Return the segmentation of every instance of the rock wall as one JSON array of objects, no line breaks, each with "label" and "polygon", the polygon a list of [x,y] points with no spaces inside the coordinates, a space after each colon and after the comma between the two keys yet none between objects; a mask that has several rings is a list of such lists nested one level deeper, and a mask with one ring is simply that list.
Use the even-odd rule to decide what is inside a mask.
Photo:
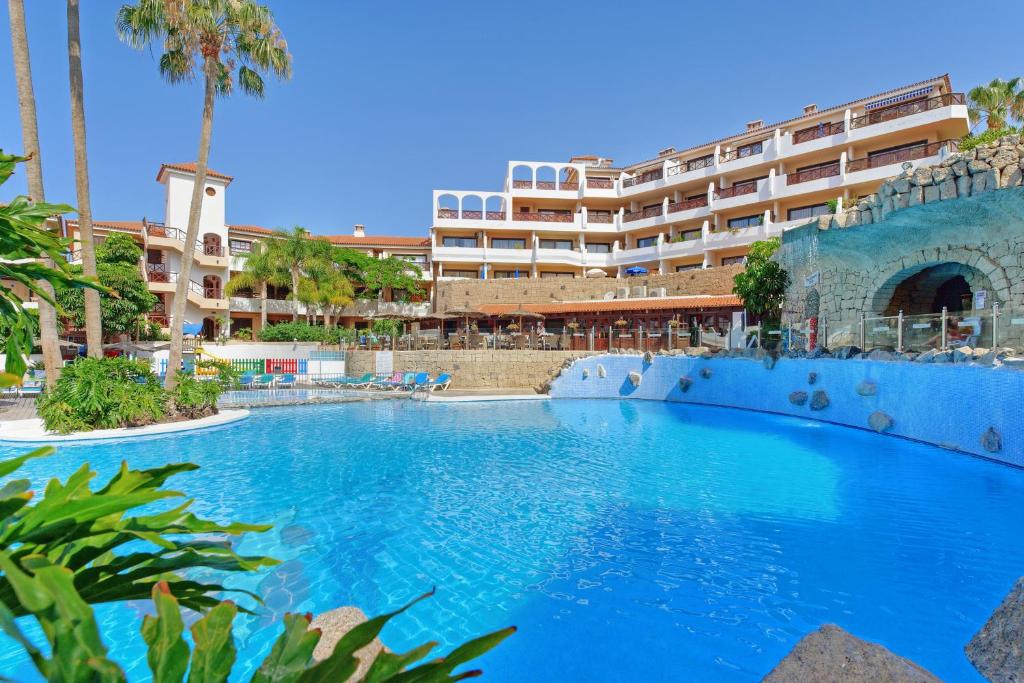
[{"label": "rock wall", "polygon": [[[655,356],[648,362],[640,355],[600,355],[578,360],[551,383],[552,398],[632,398],[733,407],[809,418],[904,437],[1024,467],[1024,424],[1020,420],[1019,398],[1024,395],[1024,371],[1005,367],[988,367],[968,363],[944,364],[875,361],[864,359],[727,358],[723,357]],[[640,374],[635,384],[630,374]]]},{"label": "rock wall", "polygon": [[535,278],[480,280],[455,280],[438,282],[435,295],[437,311],[497,303],[549,303],[557,301],[574,301],[600,299],[622,287],[645,286],[649,289],[665,287],[668,296],[708,294],[728,294],[732,292],[733,276],[742,270],[741,264],[716,268],[624,278]]},{"label": "rock wall", "polygon": [[[393,370],[403,372],[429,372],[433,377],[443,372],[453,376],[452,389],[483,389],[506,388],[541,389],[553,378],[566,361],[588,356],[591,352],[579,351],[554,351],[514,350],[486,351],[439,350],[435,351],[393,351]],[[354,376],[376,371],[376,351],[352,351],[347,358],[347,375]]]}]

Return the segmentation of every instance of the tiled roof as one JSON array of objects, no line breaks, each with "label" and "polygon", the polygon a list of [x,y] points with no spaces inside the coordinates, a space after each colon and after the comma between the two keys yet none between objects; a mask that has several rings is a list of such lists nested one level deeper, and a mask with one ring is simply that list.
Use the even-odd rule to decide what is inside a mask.
[{"label": "tiled roof", "polygon": [[[382,236],[370,236],[358,237],[350,235],[324,235],[310,234],[310,239],[325,239],[334,244],[345,246],[386,247],[394,247],[398,246],[424,248],[430,246],[430,239],[426,237]],[[253,225],[228,225],[229,231],[235,231],[263,235],[268,235],[279,231],[272,230]]]},{"label": "tiled roof", "polygon": [[[193,161],[186,163],[165,163],[161,165],[157,175],[158,182],[165,169],[175,170],[190,173],[196,173],[196,165]],[[229,183],[233,180],[232,176],[220,173],[207,167],[207,176],[220,179],[225,180]]]},{"label": "tiled roof", "polygon": [[[547,315],[577,313],[593,313],[650,310],[686,310],[704,308],[738,307],[743,305],[738,297],[732,294],[649,298],[573,301],[550,303],[522,304],[522,308],[533,312]],[[479,307],[482,312],[492,315],[508,312],[519,308],[519,304],[486,304]]]},{"label": "tiled roof", "polygon": [[[142,232],[143,221],[117,221],[93,220],[93,227],[96,228],[127,232]],[[72,229],[77,229],[78,225],[78,220],[67,220],[67,225]]]},{"label": "tiled roof", "polygon": [[236,231],[254,233],[263,235],[275,233],[275,231],[262,227],[251,225],[228,225],[228,231]]}]

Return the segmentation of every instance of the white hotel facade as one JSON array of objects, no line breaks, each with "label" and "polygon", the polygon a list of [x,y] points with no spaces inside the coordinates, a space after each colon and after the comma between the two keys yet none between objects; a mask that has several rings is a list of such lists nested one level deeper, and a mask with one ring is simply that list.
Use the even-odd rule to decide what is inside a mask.
[{"label": "white hotel facade", "polygon": [[638,266],[663,273],[741,262],[751,243],[783,232],[875,190],[883,180],[900,172],[902,163],[933,164],[956,149],[956,141],[970,131],[964,95],[954,92],[946,75],[825,109],[809,104],[799,117],[769,125],[753,120],[742,133],[685,150],[665,149],[654,159],[619,167],[609,159],[576,156],[567,162],[509,161],[504,186],[500,191],[434,190],[430,245],[435,279],[468,278],[622,276],[627,267]]}]

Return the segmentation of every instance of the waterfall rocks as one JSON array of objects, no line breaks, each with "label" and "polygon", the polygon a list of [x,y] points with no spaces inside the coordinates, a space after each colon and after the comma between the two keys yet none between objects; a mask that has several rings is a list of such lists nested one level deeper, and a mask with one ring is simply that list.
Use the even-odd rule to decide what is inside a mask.
[{"label": "waterfall rocks", "polygon": [[628,375],[629,382],[631,383],[633,387],[639,387],[642,380],[642,376],[639,372],[631,371]]},{"label": "waterfall rocks", "polygon": [[851,346],[843,346],[836,349],[833,353],[833,357],[839,359],[846,360],[857,357],[861,353],[861,349],[859,347],[850,345]]},{"label": "waterfall rocks", "polygon": [[874,381],[867,380],[863,380],[855,388],[856,393],[862,396],[873,396],[877,394],[877,386]]},{"label": "waterfall rocks", "polygon": [[871,413],[868,418],[868,424],[870,428],[879,433],[883,433],[890,429],[894,422],[890,416],[881,410]]},{"label": "waterfall rocks", "polygon": [[1002,439],[1000,434],[994,427],[990,427],[982,436],[980,441],[983,449],[989,452],[994,453],[998,452],[1002,450]]},{"label": "waterfall rocks", "polygon": [[649,350],[644,353],[643,357],[643,361],[645,365],[649,365],[653,363],[654,354]]},{"label": "waterfall rocks", "polygon": [[603,365],[599,364],[597,366],[597,374],[599,378],[605,378],[606,376],[606,371]]},{"label": "waterfall rocks", "polygon": [[815,372],[809,372],[808,374],[807,381],[809,385],[813,385],[817,382],[818,374]]},{"label": "waterfall rocks", "polygon": [[679,387],[681,391],[685,393],[689,390],[693,383],[692,379],[685,376],[679,377]]},{"label": "waterfall rocks", "polygon": [[710,379],[712,376],[712,372],[711,368],[705,367],[700,370],[700,376],[705,379]]},{"label": "waterfall rocks", "polygon": [[789,402],[794,405],[801,406],[805,405],[807,401],[808,397],[807,392],[801,391],[794,391],[789,394]]},{"label": "waterfall rocks", "polygon": [[829,406],[829,399],[827,393],[822,390],[816,390],[811,394],[810,406],[811,410],[818,411],[823,410]]},{"label": "waterfall rocks", "polygon": [[1016,582],[1010,592],[979,631],[973,637],[964,649],[969,660],[984,677],[991,681],[1020,681],[1024,672],[1024,646],[1022,646],[1021,634],[1024,630],[1024,576]]},{"label": "waterfall rocks", "polygon": [[589,369],[585,367],[582,371],[582,375],[583,379],[587,379],[589,377],[590,373]]}]

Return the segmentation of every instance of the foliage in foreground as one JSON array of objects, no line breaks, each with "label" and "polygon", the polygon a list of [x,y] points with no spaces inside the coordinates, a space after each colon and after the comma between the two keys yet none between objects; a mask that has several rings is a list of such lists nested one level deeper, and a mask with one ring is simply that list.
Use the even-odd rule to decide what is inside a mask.
[{"label": "foliage in foreground", "polygon": [[222,390],[221,382],[199,380],[185,375],[172,392],[165,390],[147,362],[118,358],[81,358],[66,367],[54,388],[44,393],[37,402],[37,408],[47,430],[62,434],[79,431],[143,426],[178,417],[193,419],[215,413],[217,400]]},{"label": "foliage in foreground", "polygon": [[733,292],[740,298],[748,312],[775,322],[780,318],[780,308],[785,298],[785,291],[789,284],[789,275],[778,263],[771,258],[781,245],[781,240],[776,236],[767,240],[754,242],[751,246],[747,256],[745,269],[734,276]]},{"label": "foliage in foreground", "polygon": [[318,342],[329,344],[338,344],[344,341],[352,341],[355,337],[355,332],[349,328],[339,327],[326,327],[318,325],[311,325],[305,322],[282,322],[263,328],[258,334],[260,341],[271,342],[289,341]]},{"label": "foliage in foreground", "polygon": [[[52,479],[35,505],[28,479],[9,479],[0,494],[0,629],[18,643],[43,678],[52,681],[125,681],[123,669],[110,658],[90,604],[152,598],[155,615],[144,617],[140,630],[148,648],[147,661],[156,683],[180,683],[187,674],[190,681],[226,681],[234,667],[236,655],[232,625],[240,606],[214,597],[225,590],[221,585],[197,582],[184,574],[198,568],[230,572],[254,571],[277,563],[270,558],[237,556],[226,536],[265,531],[271,527],[236,523],[223,525],[200,519],[188,511],[192,500],[166,511],[134,516],[133,511],[182,494],[161,488],[172,475],[196,469],[195,465],[183,463],[150,470],[128,470],[126,463],[106,485],[94,492],[88,487],[95,474],[86,463],[64,483]],[[427,595],[401,609],[369,620],[343,635],[328,658],[316,663],[311,656],[322,634],[309,628],[309,615],[285,615],[283,631],[251,681],[288,683],[296,681],[350,681],[358,664],[353,654],[374,640],[389,620]],[[402,654],[379,652],[363,681],[425,682],[454,681],[480,674],[479,670],[452,674],[455,669],[484,654],[513,632],[509,627],[457,647],[447,657],[420,663],[437,644],[427,643]],[[30,459],[53,454],[51,447],[0,463],[0,478],[7,478]],[[26,636],[15,617],[29,616],[37,621],[47,642],[43,648]],[[192,646],[183,639],[182,605],[205,614],[191,626]]]},{"label": "foliage in foreground", "polygon": [[1019,134],[1022,130],[1011,126],[1007,126],[999,129],[989,129],[975,135],[969,134],[960,139],[959,146],[960,151],[968,151],[983,144],[994,142],[1005,136]]}]

